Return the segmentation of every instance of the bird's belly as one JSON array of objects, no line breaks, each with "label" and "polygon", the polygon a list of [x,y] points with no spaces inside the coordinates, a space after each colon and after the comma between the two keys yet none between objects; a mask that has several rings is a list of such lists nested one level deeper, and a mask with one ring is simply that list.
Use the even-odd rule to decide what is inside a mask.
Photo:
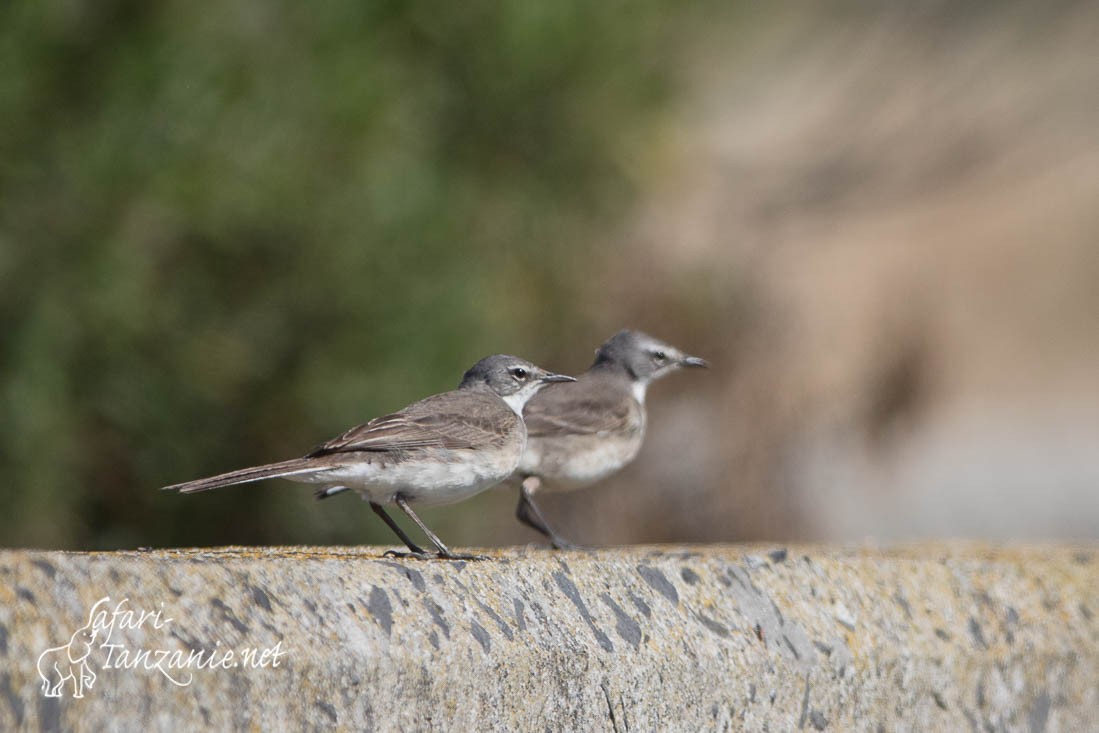
[{"label": "bird's belly", "polygon": [[518,469],[520,473],[540,476],[546,482],[542,491],[566,491],[584,487],[600,480],[620,470],[636,457],[642,442],[641,433],[617,436],[579,435],[543,438],[530,438]]},{"label": "bird's belly", "polygon": [[397,461],[358,462],[334,467],[330,470],[313,476],[303,476],[302,480],[333,485],[342,485],[358,492],[365,498],[379,504],[391,504],[398,493],[410,502],[423,505],[446,504],[462,500],[490,488],[510,475],[515,465],[515,453],[488,459],[485,455],[464,451],[448,451],[445,456],[417,458],[410,457]]}]

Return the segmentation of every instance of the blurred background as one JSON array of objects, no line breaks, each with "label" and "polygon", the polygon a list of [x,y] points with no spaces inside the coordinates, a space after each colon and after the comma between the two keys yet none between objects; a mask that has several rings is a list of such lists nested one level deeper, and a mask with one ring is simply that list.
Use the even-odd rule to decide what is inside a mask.
[{"label": "blurred background", "polygon": [[[394,543],[389,531],[352,495],[315,503],[309,486],[276,481],[185,497],[156,491],[162,485],[297,455],[350,426],[456,384],[465,369],[486,353],[513,352],[560,372],[584,370],[598,344],[621,327],[640,328],[711,361],[711,371],[676,374],[650,389],[648,441],[636,463],[595,489],[544,498],[544,510],[565,535],[582,543],[928,537],[1099,538],[1099,6],[1087,3],[525,3],[333,2],[311,5],[254,0],[225,4],[13,0],[0,6],[0,545],[84,549],[268,543]],[[515,493],[497,488],[462,504],[422,512],[452,546],[537,542],[513,517]]]}]

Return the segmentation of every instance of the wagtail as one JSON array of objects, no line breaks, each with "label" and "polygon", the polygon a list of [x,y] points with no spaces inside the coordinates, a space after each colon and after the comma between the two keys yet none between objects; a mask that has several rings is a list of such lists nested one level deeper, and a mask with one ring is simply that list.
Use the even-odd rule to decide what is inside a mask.
[{"label": "wagtail", "polygon": [[[353,428],[318,447],[304,457],[238,470],[163,488],[190,493],[271,478],[280,478],[322,485],[314,494],[320,500],[348,490],[356,491],[407,546],[410,552],[393,554],[423,558],[473,559],[464,555],[455,555],[415,514],[409,504],[436,505],[464,500],[506,479],[515,470],[528,437],[521,414],[527,401],[549,383],[575,381],[572,377],[551,373],[522,359],[502,354],[484,358],[467,371],[457,389],[422,399],[393,414],[382,416]],[[437,550],[430,554],[415,544],[383,508],[394,503],[417,524]]]},{"label": "wagtail", "polygon": [[585,487],[620,470],[635,458],[642,444],[646,425],[645,399],[647,387],[652,381],[683,367],[708,367],[703,359],[687,355],[673,347],[638,331],[622,330],[598,348],[594,364],[572,384],[553,385],[530,400],[523,411],[528,434],[527,444],[513,478],[521,484],[517,514],[519,520],[548,537],[555,548],[561,549],[573,546],[551,528],[534,502],[533,496],[538,490],[565,491]]}]

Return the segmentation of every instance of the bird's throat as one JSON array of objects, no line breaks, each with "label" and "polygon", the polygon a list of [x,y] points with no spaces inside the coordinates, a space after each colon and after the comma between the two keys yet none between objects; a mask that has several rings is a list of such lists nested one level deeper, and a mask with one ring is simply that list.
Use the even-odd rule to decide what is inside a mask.
[{"label": "bird's throat", "polygon": [[501,398],[518,416],[522,416],[524,407],[529,398],[530,397],[521,391],[505,396],[501,396]]}]

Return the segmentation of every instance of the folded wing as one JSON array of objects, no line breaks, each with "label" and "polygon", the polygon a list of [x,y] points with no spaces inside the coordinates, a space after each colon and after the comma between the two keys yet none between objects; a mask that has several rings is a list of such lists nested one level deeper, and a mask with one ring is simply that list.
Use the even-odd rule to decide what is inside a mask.
[{"label": "folded wing", "polygon": [[563,385],[558,389],[547,389],[526,405],[524,415],[529,437],[547,437],[571,434],[591,434],[624,432],[637,429],[641,422],[640,408],[629,396],[616,391],[600,391],[576,388],[571,385]]},{"label": "folded wing", "polygon": [[469,410],[469,402],[463,404],[465,409],[459,410],[449,404],[451,392],[415,403],[400,412],[379,417],[355,427],[317,447],[305,457],[310,458],[347,452],[403,452],[421,449],[479,449],[499,444],[505,440],[511,428],[506,412],[510,412],[503,403],[498,406],[490,401]]}]

